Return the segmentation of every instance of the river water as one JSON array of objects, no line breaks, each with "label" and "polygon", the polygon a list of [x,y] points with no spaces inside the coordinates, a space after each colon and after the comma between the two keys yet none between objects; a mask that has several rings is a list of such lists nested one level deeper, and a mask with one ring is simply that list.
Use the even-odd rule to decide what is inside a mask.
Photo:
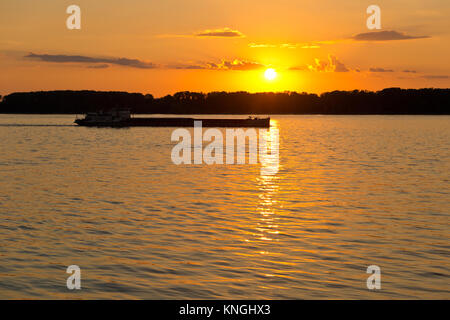
[{"label": "river water", "polygon": [[[0,298],[5,299],[92,299],[311,299],[413,299],[450,298],[450,116],[272,116],[272,127],[279,129],[279,161],[277,174],[263,175],[260,164],[230,165],[175,165],[171,159],[173,128],[136,128],[120,129],[75,127],[71,115],[0,115]],[[369,290],[366,284],[367,266],[377,265],[381,270],[381,290]],[[81,270],[81,290],[68,290],[66,268],[77,264]]]}]

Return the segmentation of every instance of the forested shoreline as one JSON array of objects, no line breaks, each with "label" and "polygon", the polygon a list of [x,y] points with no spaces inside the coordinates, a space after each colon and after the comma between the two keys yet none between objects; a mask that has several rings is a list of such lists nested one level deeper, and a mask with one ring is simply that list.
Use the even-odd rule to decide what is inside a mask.
[{"label": "forested shoreline", "polygon": [[0,103],[0,113],[37,114],[77,114],[114,108],[130,108],[132,113],[139,114],[431,114],[450,114],[450,89],[436,89],[432,88],[418,89],[387,88],[380,91],[335,91],[319,94],[288,92],[275,93],[221,92],[200,93],[196,92],[181,92],[159,98],[155,98],[149,94],[121,92],[89,91],[53,91],[23,92],[13,93],[5,96]]}]

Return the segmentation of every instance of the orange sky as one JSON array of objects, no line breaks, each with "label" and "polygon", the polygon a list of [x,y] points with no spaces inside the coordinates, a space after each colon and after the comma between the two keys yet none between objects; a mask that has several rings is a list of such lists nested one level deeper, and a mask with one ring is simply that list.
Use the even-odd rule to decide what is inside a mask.
[{"label": "orange sky", "polygon": [[[18,91],[69,89],[119,90],[148,93],[158,96],[185,90],[196,91],[304,91],[317,93],[333,90],[369,89],[374,90],[395,86],[409,88],[434,87],[450,87],[450,21],[450,2],[446,0],[406,0],[386,1],[324,0],[308,1],[296,0],[258,1],[174,0],[155,1],[83,0],[58,1],[46,0],[2,0],[0,6],[0,95]],[[73,3],[81,7],[81,30],[67,30],[66,25],[66,8]],[[366,26],[366,9],[372,3],[381,7],[381,30],[368,30]],[[266,68],[274,68],[279,75],[270,82],[263,76]]]}]

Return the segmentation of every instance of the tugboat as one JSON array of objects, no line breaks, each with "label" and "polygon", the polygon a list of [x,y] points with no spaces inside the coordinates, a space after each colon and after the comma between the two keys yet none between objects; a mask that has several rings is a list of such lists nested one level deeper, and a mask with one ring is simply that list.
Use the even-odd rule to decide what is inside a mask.
[{"label": "tugboat", "polygon": [[176,117],[167,117],[163,118],[149,117],[146,118],[142,117],[131,117],[130,109],[111,109],[113,110],[87,113],[84,119],[77,119],[73,122],[81,126],[100,127],[132,127],[136,126],[159,127],[194,127],[194,123],[197,121],[202,121],[202,127],[247,127],[270,128],[270,117],[265,118],[251,117],[244,119],[222,119],[218,118],[214,119],[210,118],[206,119],[184,118]]}]

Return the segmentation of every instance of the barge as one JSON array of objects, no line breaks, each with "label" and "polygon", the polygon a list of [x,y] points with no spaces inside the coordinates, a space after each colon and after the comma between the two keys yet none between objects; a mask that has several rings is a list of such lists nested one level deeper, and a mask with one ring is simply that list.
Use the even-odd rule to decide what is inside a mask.
[{"label": "barge", "polygon": [[80,126],[99,127],[194,127],[194,121],[202,121],[202,127],[234,127],[236,128],[243,127],[270,128],[270,117],[265,118],[251,117],[251,116],[245,119],[221,118],[211,118],[199,119],[183,117],[131,117],[131,114],[129,110],[112,110],[89,113],[87,113],[85,117],[80,119],[77,118],[74,122]]}]

